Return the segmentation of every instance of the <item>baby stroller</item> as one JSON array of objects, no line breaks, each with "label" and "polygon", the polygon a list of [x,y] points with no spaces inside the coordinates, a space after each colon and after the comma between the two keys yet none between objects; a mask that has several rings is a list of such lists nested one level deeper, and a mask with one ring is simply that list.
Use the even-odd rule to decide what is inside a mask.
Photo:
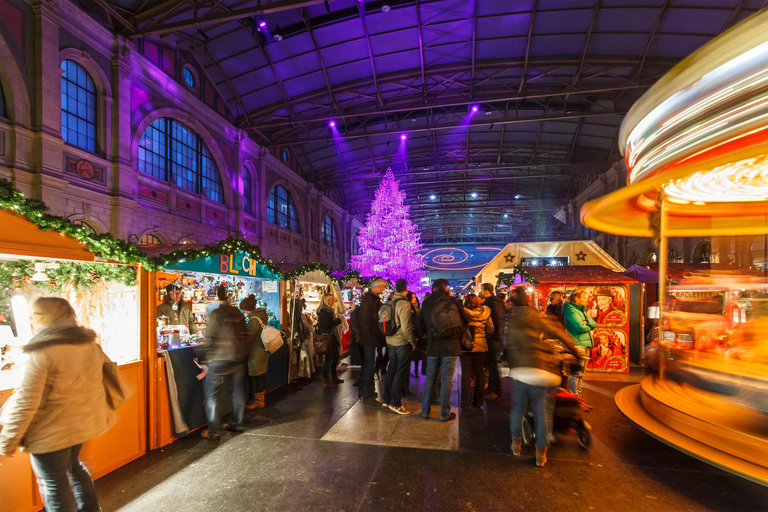
[{"label": "baby stroller", "polygon": [[[588,449],[591,443],[591,427],[587,421],[583,419],[582,414],[591,410],[592,406],[588,405],[582,397],[573,394],[561,387],[555,394],[555,405],[553,415],[553,425],[552,432],[575,434],[582,449]],[[522,440],[525,445],[533,445],[535,441],[534,417],[532,411],[523,416],[521,426]],[[562,353],[561,364],[564,380],[567,384],[567,370],[575,362],[575,358],[569,353]],[[588,359],[588,356],[583,356],[583,359]]]}]

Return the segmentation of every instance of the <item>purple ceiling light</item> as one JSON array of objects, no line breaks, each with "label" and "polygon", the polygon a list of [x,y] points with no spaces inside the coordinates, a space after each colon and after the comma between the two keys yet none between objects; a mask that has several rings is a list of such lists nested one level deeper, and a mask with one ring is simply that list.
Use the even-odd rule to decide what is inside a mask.
[{"label": "purple ceiling light", "polygon": [[336,126],[336,125],[335,121],[332,120],[329,122],[329,126],[332,128]]},{"label": "purple ceiling light", "polygon": [[407,135],[405,134],[401,134],[400,138],[403,142],[404,141],[407,139]]}]

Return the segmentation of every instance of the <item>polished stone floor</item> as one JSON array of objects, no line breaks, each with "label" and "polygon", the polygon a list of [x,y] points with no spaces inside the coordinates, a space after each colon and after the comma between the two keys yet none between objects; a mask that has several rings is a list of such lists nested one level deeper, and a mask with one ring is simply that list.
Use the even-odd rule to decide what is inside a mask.
[{"label": "polished stone floor", "polygon": [[[357,389],[351,385],[359,370],[349,369],[339,374],[348,381],[335,390],[322,389],[318,377],[305,390],[281,389],[267,396],[268,408],[246,414],[246,433],[224,436],[220,442],[211,442],[194,433],[162,449],[157,450],[96,481],[103,510],[150,511],[289,511],[342,510],[346,511],[423,510],[552,510],[595,511],[768,510],[768,490],[699,462],[655,440],[633,427],[618,411],[612,399],[617,390],[642,378],[639,372],[624,376],[588,376],[583,395],[595,409],[586,415],[593,428],[593,446],[587,451],[580,448],[574,436],[561,435],[550,449],[549,462],[543,469],[534,466],[532,454],[519,459],[511,456],[508,421],[509,394],[500,401],[488,402],[482,410],[456,410],[459,420],[448,423],[421,419],[417,402],[406,401],[413,414],[405,417],[383,409],[366,407],[357,401]],[[422,380],[411,375],[411,386],[419,398]],[[457,405],[455,384],[453,405]]]}]

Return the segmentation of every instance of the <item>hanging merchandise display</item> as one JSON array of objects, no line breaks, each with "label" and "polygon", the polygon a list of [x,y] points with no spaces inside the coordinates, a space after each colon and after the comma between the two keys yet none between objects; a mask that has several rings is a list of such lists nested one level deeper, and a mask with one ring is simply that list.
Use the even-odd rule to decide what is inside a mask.
[{"label": "hanging merchandise display", "polygon": [[361,228],[358,238],[360,249],[359,254],[352,256],[350,265],[363,276],[370,278],[375,276],[385,278],[393,283],[400,278],[404,278],[408,283],[408,289],[419,294],[423,291],[422,279],[427,273],[424,268],[424,257],[418,227],[411,222],[409,214],[409,207],[404,204],[405,193],[399,190],[399,182],[394,179],[394,175],[389,170],[377,189],[365,226]]}]

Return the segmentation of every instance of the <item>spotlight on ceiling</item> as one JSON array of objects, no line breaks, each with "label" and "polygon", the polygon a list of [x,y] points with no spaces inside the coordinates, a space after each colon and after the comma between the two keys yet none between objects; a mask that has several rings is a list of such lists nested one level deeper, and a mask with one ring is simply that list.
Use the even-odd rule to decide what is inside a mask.
[{"label": "spotlight on ceiling", "polygon": [[505,213],[503,216],[504,219],[506,219],[510,216],[509,215]]},{"label": "spotlight on ceiling", "polygon": [[423,169],[424,171],[428,171],[429,169],[429,167],[428,166],[424,166]]},{"label": "spotlight on ceiling", "polygon": [[515,194],[514,198],[516,199],[520,199],[522,196],[518,194]]},{"label": "spotlight on ceiling", "polygon": [[492,111],[490,110],[486,110],[485,113],[486,116],[488,116],[492,115]]},{"label": "spotlight on ceiling", "polygon": [[335,121],[331,120],[329,123],[330,128],[331,127],[335,127],[336,125]]},{"label": "spotlight on ceiling", "polygon": [[474,113],[478,112],[479,108],[477,105],[474,105],[471,107],[471,111]]},{"label": "spotlight on ceiling", "polygon": [[283,40],[283,36],[279,26],[277,24],[272,34],[273,38],[274,41],[279,42]]},{"label": "spotlight on ceiling", "polygon": [[400,138],[403,142],[404,141],[407,139],[407,135],[405,134],[401,134]]},{"label": "spotlight on ceiling", "polygon": [[436,199],[436,195],[433,194],[429,196],[430,200],[434,200]]},{"label": "spotlight on ceiling", "polygon": [[417,122],[417,119],[416,118],[412,118],[409,120],[413,123]]},{"label": "spotlight on ceiling", "polygon": [[476,165],[478,166],[476,167],[481,167],[482,165],[482,164],[478,162]]},{"label": "spotlight on ceiling", "polygon": [[265,19],[261,18],[259,18],[258,21],[258,26],[259,28],[263,28],[266,27],[267,23]]},{"label": "spotlight on ceiling", "polygon": [[381,10],[383,13],[387,13],[391,11],[391,7],[389,4],[385,3],[381,5]]},{"label": "spotlight on ceiling", "polygon": [[476,192],[472,192],[471,195],[472,198],[477,198],[478,194]]}]

